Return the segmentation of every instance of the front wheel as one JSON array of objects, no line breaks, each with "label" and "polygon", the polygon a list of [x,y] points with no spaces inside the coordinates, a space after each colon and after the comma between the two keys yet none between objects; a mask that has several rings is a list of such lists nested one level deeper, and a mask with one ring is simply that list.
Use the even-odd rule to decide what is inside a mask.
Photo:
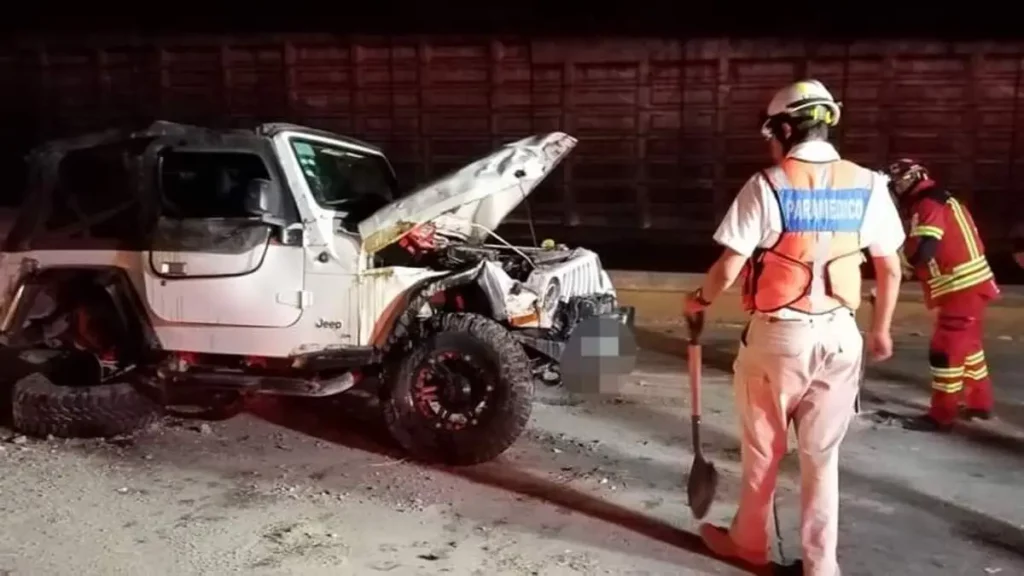
[{"label": "front wheel", "polygon": [[418,459],[452,465],[472,465],[492,460],[509,448],[523,432],[531,414],[534,385],[528,357],[518,342],[499,324],[487,318],[471,314],[445,314],[435,319],[431,330],[406,355],[386,370],[384,414],[390,433],[401,446]]}]

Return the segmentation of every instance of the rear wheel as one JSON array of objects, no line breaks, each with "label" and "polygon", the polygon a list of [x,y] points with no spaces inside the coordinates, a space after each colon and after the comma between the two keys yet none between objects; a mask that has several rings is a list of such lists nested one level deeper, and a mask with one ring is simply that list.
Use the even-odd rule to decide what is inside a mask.
[{"label": "rear wheel", "polygon": [[105,437],[129,434],[154,422],[159,415],[159,407],[136,389],[126,376],[112,379],[101,384],[85,384],[63,379],[63,386],[55,377],[36,372],[18,380],[12,389],[13,421],[14,428],[23,433],[41,437],[51,436],[68,438],[81,437]]},{"label": "rear wheel", "polygon": [[131,337],[110,295],[105,288],[88,279],[60,285],[60,312],[45,319],[42,334],[57,327],[59,331],[47,338],[51,348],[23,352],[21,356],[39,357],[49,355],[49,359],[29,362],[37,366],[31,373],[19,376],[12,389],[12,419],[14,427],[24,433],[37,436],[76,437],[106,437],[130,433],[153,422],[160,414],[159,406],[136,388],[132,358],[122,358],[118,345],[132,342]]},{"label": "rear wheel", "polygon": [[386,371],[384,413],[389,430],[398,443],[415,457],[423,460],[453,465],[470,465],[492,460],[509,448],[523,432],[531,414],[534,383],[527,354],[505,328],[488,318],[471,314],[445,314],[435,320],[425,339]]}]

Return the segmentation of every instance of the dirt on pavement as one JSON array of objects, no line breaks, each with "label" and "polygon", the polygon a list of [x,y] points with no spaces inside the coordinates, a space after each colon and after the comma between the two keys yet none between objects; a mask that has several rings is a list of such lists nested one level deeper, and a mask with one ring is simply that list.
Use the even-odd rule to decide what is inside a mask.
[{"label": "dirt on pavement", "polygon": [[[252,403],[248,414],[218,423],[169,419],[132,437],[107,440],[36,440],[0,431],[0,574],[61,576],[254,574],[259,575],[405,575],[744,574],[744,570],[707,556],[696,539],[683,488],[690,455],[681,361],[647,353],[618,395],[594,397],[573,405],[537,404],[529,433],[497,462],[466,469],[436,469],[408,462],[388,443],[367,396],[296,403],[267,399]],[[852,428],[843,456],[843,511],[840,554],[845,575],[1024,574],[1024,504],[1019,485],[1023,441],[1014,422],[999,422],[944,438],[902,431],[891,415],[923,401],[922,388],[888,375],[872,381],[870,410]],[[735,507],[738,459],[729,378],[713,355],[706,377],[707,451],[723,474],[711,521],[727,522]],[[784,461],[779,497],[783,557],[797,558],[798,470],[793,454]]]}]

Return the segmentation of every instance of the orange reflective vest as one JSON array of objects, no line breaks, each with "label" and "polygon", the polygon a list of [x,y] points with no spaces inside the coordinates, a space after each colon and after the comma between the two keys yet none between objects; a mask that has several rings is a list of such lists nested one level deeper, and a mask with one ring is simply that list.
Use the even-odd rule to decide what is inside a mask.
[{"label": "orange reflective vest", "polygon": [[762,172],[778,203],[782,222],[782,232],[773,246],[757,250],[748,262],[744,284],[744,300],[747,310],[767,313],[788,309],[810,314],[826,314],[841,308],[856,310],[860,303],[861,283],[860,265],[864,260],[861,250],[860,233],[872,187],[874,175],[868,170],[845,160],[817,163],[788,158],[782,163]]}]

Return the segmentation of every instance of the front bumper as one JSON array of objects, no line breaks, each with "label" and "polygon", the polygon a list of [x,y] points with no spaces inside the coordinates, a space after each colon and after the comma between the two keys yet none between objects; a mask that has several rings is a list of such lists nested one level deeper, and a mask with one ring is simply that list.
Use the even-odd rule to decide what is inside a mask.
[{"label": "front bumper", "polygon": [[635,324],[635,306],[615,306],[610,309],[601,310],[581,317],[578,322],[564,340],[540,337],[518,332],[517,336],[522,344],[557,362],[561,362],[567,349],[574,343],[579,347],[579,339],[584,338],[616,338],[620,340],[627,340],[625,347],[628,354],[635,353],[635,341],[633,335]]}]

